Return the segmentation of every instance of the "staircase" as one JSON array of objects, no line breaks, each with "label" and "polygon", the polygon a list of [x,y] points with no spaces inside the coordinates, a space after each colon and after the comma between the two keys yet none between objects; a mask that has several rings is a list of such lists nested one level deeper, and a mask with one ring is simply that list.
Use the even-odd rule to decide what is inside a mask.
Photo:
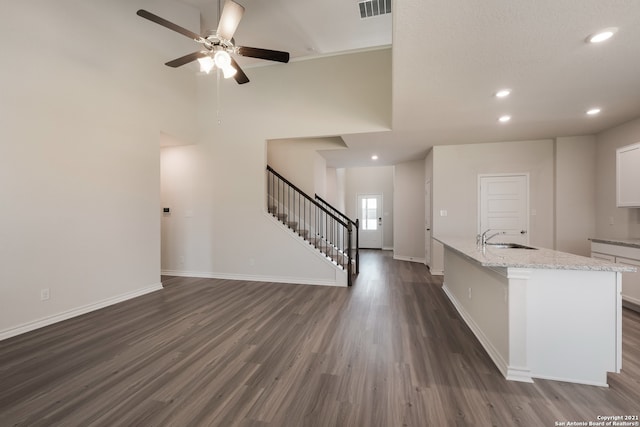
[{"label": "staircase", "polygon": [[351,221],[348,217],[331,206],[317,195],[313,199],[269,166],[267,166],[267,204],[269,213],[292,231],[305,240],[339,268],[347,271],[348,286],[352,285],[353,275],[358,273],[359,269],[358,236],[358,221]]}]

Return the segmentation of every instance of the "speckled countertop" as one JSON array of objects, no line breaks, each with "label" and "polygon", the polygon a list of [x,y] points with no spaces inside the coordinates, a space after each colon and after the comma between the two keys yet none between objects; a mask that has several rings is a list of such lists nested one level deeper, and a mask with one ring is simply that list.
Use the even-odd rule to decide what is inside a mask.
[{"label": "speckled countertop", "polygon": [[636,248],[640,248],[640,239],[625,239],[603,238],[590,238],[591,242],[600,243],[611,244],[615,245],[632,247]]},{"label": "speckled countertop", "polygon": [[543,248],[535,248],[537,250],[496,248],[488,244],[484,249],[470,239],[433,237],[437,241],[463,255],[487,267],[524,268],[599,271],[607,271],[630,272],[636,271],[635,267],[605,261],[571,254]]}]

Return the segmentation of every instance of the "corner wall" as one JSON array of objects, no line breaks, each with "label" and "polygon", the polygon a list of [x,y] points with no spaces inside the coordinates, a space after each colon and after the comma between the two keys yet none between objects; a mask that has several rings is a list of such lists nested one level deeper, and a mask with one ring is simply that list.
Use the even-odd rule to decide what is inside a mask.
[{"label": "corner wall", "polygon": [[555,142],[555,250],[589,257],[591,251],[589,238],[594,237],[595,231],[596,204],[595,200],[596,178],[596,139],[594,135],[586,136],[565,137],[557,138]]},{"label": "corner wall", "polygon": [[625,239],[632,238],[640,238],[640,208],[616,208],[616,149],[623,146],[632,144],[640,141],[640,118],[638,118],[608,130],[596,135],[596,174],[597,178],[596,185],[596,237]]},{"label": "corner wall", "polygon": [[[5,62],[0,81],[0,141],[0,199],[4,201],[0,213],[0,339],[24,332],[160,288],[160,140],[162,131],[188,141],[196,137],[195,80],[191,73],[172,70],[162,65],[162,55],[146,44],[148,40],[140,35],[140,26],[147,25],[134,13],[143,2],[94,2],[34,0],[4,4],[0,37]],[[158,1],[155,6],[197,26],[198,14],[191,8]],[[42,301],[40,292],[48,288],[50,299]],[[29,37],[15,37],[27,31]]]},{"label": "corner wall", "polygon": [[417,160],[394,165],[394,241],[393,246],[395,259],[425,263],[425,160]]}]

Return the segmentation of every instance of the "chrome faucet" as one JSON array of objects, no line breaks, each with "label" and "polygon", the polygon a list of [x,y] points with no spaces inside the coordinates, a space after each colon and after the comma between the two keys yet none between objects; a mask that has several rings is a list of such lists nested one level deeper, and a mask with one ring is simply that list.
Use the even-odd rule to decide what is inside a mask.
[{"label": "chrome faucet", "polygon": [[507,233],[503,231],[497,232],[487,237],[487,233],[492,229],[488,229],[481,234],[482,235],[477,235],[477,239],[476,240],[479,245],[481,243],[482,247],[486,246],[487,242],[494,237],[498,235],[506,234]]}]

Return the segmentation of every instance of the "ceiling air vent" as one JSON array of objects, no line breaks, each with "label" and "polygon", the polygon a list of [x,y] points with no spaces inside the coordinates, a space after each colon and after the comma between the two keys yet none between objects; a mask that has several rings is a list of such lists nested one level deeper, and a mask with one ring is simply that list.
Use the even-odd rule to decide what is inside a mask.
[{"label": "ceiling air vent", "polygon": [[391,13],[391,0],[369,0],[365,1],[358,2],[361,19],[363,19],[385,14]]}]

